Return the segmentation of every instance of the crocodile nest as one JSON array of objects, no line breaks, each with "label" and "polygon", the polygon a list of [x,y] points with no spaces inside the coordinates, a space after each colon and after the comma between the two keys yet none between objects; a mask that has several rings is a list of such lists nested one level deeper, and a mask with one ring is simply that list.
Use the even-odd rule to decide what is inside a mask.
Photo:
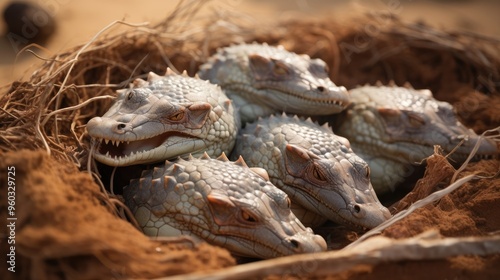
[{"label": "crocodile nest", "polygon": [[[500,127],[500,56],[500,41],[471,34],[445,32],[420,24],[407,24],[388,14],[373,14],[346,24],[328,20],[282,22],[260,28],[234,17],[204,19],[195,15],[200,6],[195,4],[182,5],[169,17],[157,25],[134,25],[118,22],[104,29],[87,43],[45,60],[27,81],[17,81],[0,91],[0,129],[1,209],[6,209],[7,166],[16,168],[15,233],[16,274],[8,273],[9,278],[53,279],[152,278],[197,271],[203,277],[215,270],[222,276],[264,278],[320,276],[329,274],[341,279],[378,279],[400,273],[406,275],[405,279],[420,279],[429,275],[439,278],[498,278],[500,214],[500,161],[496,159],[471,163],[458,171],[437,153],[430,158],[424,175],[409,181],[414,190],[402,199],[394,198],[393,213],[403,213],[419,199],[429,199],[428,204],[382,230],[381,236],[362,241],[362,234],[337,227],[326,227],[317,230],[327,239],[332,250],[324,254],[298,256],[238,265],[227,251],[205,244],[194,244],[188,240],[151,240],[142,235],[127,218],[127,210],[116,196],[111,193],[107,181],[98,178],[96,165],[88,161],[89,137],[85,133],[85,124],[91,117],[101,115],[107,110],[116,89],[125,87],[133,78],[144,77],[150,70],[161,74],[168,67],[194,74],[197,68],[216,48],[236,42],[264,42],[283,45],[289,50],[321,58],[329,64],[334,83],[351,88],[358,84],[393,81],[400,86],[409,81],[415,88],[430,88],[438,99],[453,103],[462,121],[478,133]],[[428,195],[449,185],[459,188],[439,199]],[[1,243],[3,253],[11,249],[5,234]],[[348,248],[336,251],[352,241],[358,242]],[[6,221],[6,211],[1,211],[2,220]],[[490,133],[490,137],[498,137],[498,133]]]}]

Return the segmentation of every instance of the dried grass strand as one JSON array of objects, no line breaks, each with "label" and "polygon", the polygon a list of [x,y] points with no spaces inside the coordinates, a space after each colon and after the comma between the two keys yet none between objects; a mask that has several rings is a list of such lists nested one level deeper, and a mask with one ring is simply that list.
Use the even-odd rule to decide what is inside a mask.
[{"label": "dried grass strand", "polygon": [[117,97],[108,95],[103,95],[105,96],[98,96],[90,98],[83,102],[73,106],[67,107],[53,111],[47,114],[42,122],[41,121],[41,126],[45,126],[49,118],[53,116],[54,115],[70,111],[73,111],[81,108],[86,106],[90,103],[98,100],[107,99],[114,99]]},{"label": "dried grass strand", "polygon": [[[497,128],[485,131],[479,137],[479,139],[473,148],[473,149],[465,161],[456,171],[453,175],[451,179],[452,183],[456,181],[458,174],[464,170],[477,153],[482,141],[485,139],[487,134],[493,133],[497,132],[497,135],[500,135],[500,127],[497,127]],[[494,137],[489,136],[491,137],[488,138],[492,138],[495,142]],[[498,142],[500,142],[500,141],[496,140]]]}]

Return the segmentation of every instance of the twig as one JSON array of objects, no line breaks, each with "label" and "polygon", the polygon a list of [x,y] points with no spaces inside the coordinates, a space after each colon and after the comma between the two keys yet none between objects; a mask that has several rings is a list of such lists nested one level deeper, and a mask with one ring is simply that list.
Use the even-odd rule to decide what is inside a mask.
[{"label": "twig", "polygon": [[331,276],[349,269],[357,265],[364,264],[374,265],[389,262],[417,260],[430,260],[443,259],[456,256],[472,254],[482,256],[500,253],[500,236],[478,237],[438,238],[435,232],[427,232],[422,235],[407,239],[395,240],[383,237],[373,238],[348,250],[333,251],[290,256],[240,265],[213,272],[194,273],[171,277],[159,278],[155,280],[196,280],[200,279],[213,280],[223,279],[227,280],[234,279],[262,279],[267,276],[289,275],[299,278],[310,276],[320,277],[326,275]]},{"label": "twig", "polygon": [[350,244],[341,250],[346,250],[352,247],[356,246],[372,236],[380,234],[383,230],[394,224],[412,213],[417,209],[421,208],[440,199],[453,191],[467,182],[474,179],[482,178],[476,175],[470,175],[460,179],[454,183],[443,189],[435,192],[411,205],[409,208],[398,213],[388,220],[384,222],[378,226],[368,231],[355,241]]}]

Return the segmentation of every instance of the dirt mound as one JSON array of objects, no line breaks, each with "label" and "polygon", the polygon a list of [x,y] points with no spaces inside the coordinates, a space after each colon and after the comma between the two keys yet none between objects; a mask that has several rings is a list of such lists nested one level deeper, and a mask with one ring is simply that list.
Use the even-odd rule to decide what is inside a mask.
[{"label": "dirt mound", "polygon": [[[489,236],[498,234],[500,227],[499,213],[500,209],[500,179],[498,175],[500,168],[500,160],[487,160],[469,164],[460,175],[480,174],[487,178],[471,181],[433,204],[418,209],[410,215],[382,232],[384,236],[398,239],[414,236],[430,229],[438,229],[443,236],[454,237],[477,236]],[[377,279],[398,275],[403,279],[421,279],[431,275],[436,278],[465,279],[495,279],[500,277],[500,254],[490,256],[484,257],[471,255],[455,257],[433,262],[426,261],[420,262],[404,262],[396,264],[384,264],[368,269],[369,273],[361,271],[356,279]],[[416,184],[415,189],[390,209],[394,212],[402,211],[415,202],[426,197],[433,192],[449,185],[455,170],[443,156],[434,155],[429,158],[425,176]],[[350,274],[351,278],[355,274]]]},{"label": "dirt mound", "polygon": [[[384,231],[384,235],[394,238],[401,238],[410,237],[432,228],[438,228],[444,236],[466,236],[489,235],[500,229],[500,219],[498,219],[500,195],[500,178],[496,176],[500,168],[500,162],[496,160],[486,160],[469,164],[461,174],[463,176],[474,174],[481,174],[487,178],[473,181],[465,184],[458,189],[431,205],[418,209],[411,215],[403,220],[396,226],[391,227]],[[424,178],[418,181],[413,191],[391,208],[394,213],[402,211],[415,202],[426,197],[433,192],[437,191],[451,184],[451,179],[456,171],[444,157],[439,155],[434,155],[427,159],[428,164]]]},{"label": "dirt mound", "polygon": [[[44,62],[29,80],[16,82],[0,92],[0,160],[1,171],[12,165],[16,167],[17,263],[21,278],[54,279],[65,278],[80,279],[122,277],[151,277],[220,268],[236,264],[226,251],[204,244],[194,245],[149,240],[124,219],[122,206],[98,184],[108,187],[108,182],[87,174],[105,172],[88,159],[90,140],[85,131],[85,125],[89,119],[106,111],[117,89],[125,87],[134,77],[145,77],[150,70],[161,74],[169,67],[194,74],[197,68],[215,49],[232,43],[257,41],[283,45],[289,50],[324,59],[329,64],[332,80],[351,89],[358,84],[395,81],[399,86],[409,81],[415,88],[431,88],[438,99],[452,102],[464,123],[478,132],[500,127],[498,109],[500,105],[500,45],[497,40],[470,34],[444,32],[419,24],[404,24],[391,15],[374,15],[344,23],[324,19],[313,21],[294,21],[258,28],[232,18],[201,20],[193,16],[200,5],[181,5],[166,21],[153,26],[129,26],[120,22],[112,26],[124,29],[116,35],[109,35],[107,28],[86,44],[59,54]],[[480,173],[491,177],[469,182],[437,202],[415,211],[409,216],[385,230],[382,235],[396,239],[410,237],[429,229],[438,229],[447,237],[498,235],[500,203],[499,160],[493,159],[471,164],[460,174]],[[437,277],[452,278],[475,276],[490,277],[500,261],[500,256],[464,256],[430,261],[393,260],[387,264],[361,266],[337,276],[365,279],[405,274],[408,279],[420,279],[431,274]],[[410,182],[416,189],[392,207],[395,214],[450,183],[456,170],[442,157],[437,155],[430,159],[424,179]],[[339,249],[363,234],[336,228],[325,228],[320,231],[329,241],[330,248]],[[2,172],[2,197],[5,193],[6,172]],[[315,271],[308,270],[307,276],[315,275]],[[3,210],[7,200],[0,201]]]},{"label": "dirt mound", "polygon": [[[126,221],[118,218],[108,199],[88,173],[80,172],[74,167],[62,165],[41,151],[24,151],[1,153],[0,170],[6,170],[10,166],[15,167],[15,198],[16,236],[16,274],[7,273],[15,279],[104,279],[128,277],[139,278],[150,278],[190,272],[194,270],[210,270],[234,265],[234,260],[226,250],[202,244],[182,243],[169,243],[150,240]],[[0,209],[7,209],[6,200],[3,196]],[[2,174],[1,182],[3,187],[7,185],[7,178]],[[7,212],[2,210],[2,219],[6,220]],[[7,243],[2,242],[2,247],[8,247]]]}]

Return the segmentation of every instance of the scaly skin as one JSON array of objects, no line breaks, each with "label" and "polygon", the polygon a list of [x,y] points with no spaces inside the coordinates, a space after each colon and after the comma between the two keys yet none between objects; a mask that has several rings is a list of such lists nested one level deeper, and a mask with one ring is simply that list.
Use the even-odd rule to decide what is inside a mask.
[{"label": "scaly skin", "polygon": [[[452,107],[449,103],[438,101],[433,98],[430,90],[416,90],[408,87],[384,86],[364,86],[350,90],[353,104],[347,109],[344,116],[340,116],[339,126],[335,129],[336,133],[349,139],[353,150],[370,165],[372,182],[377,194],[394,191],[397,185],[410,175],[413,169],[412,165],[421,164],[425,158],[433,154],[434,145],[440,145],[447,154],[460,145],[451,156],[451,160],[458,163],[463,162],[479,140],[479,136],[458,121]],[[478,157],[489,157],[498,154],[497,145],[489,139],[483,139],[477,152]]]},{"label": "scaly skin", "polygon": [[329,127],[321,126],[311,121],[283,115],[259,119],[257,122],[249,124],[238,135],[237,143],[233,152],[233,157],[242,156],[250,166],[256,166],[266,169],[269,173],[271,182],[290,196],[294,204],[293,210],[305,225],[316,226],[329,219],[338,223],[357,228],[373,228],[391,217],[390,213],[379,201],[370,183],[368,165],[350,149],[349,140],[335,135]]},{"label": "scaly skin", "polygon": [[231,102],[219,87],[202,80],[185,75],[177,75],[168,69],[164,77],[150,72],[147,81],[136,79],[128,89],[119,90],[117,99],[110,109],[101,117],[95,117],[88,122],[87,129],[90,136],[94,138],[95,148],[93,156],[100,162],[113,166],[124,166],[138,164],[152,163],[189,155],[200,155],[205,152],[212,156],[218,156],[223,152],[231,152],[240,125]]},{"label": "scaly skin", "polygon": [[205,154],[200,158],[179,159],[175,162],[167,162],[164,166],[143,172],[142,177],[132,181],[124,190],[124,198],[145,233],[150,236],[165,236],[188,235],[228,249],[236,255],[257,258],[271,258],[293,254],[326,251],[326,242],[322,237],[315,235],[310,228],[306,228],[292,213],[287,195],[269,182],[265,170],[248,168],[241,157],[237,162],[230,162],[224,154],[219,159],[211,159]]},{"label": "scaly skin", "polygon": [[312,59],[306,55],[299,55],[287,51],[281,46],[277,47],[256,43],[231,46],[221,49],[200,67],[198,74],[200,78],[208,80],[221,86],[226,93],[235,103],[239,109],[242,122],[247,123],[255,120],[259,117],[279,112],[284,112],[303,115],[328,115],[342,111],[349,104],[349,96],[346,88],[336,86],[329,78],[326,63],[319,59]]}]

